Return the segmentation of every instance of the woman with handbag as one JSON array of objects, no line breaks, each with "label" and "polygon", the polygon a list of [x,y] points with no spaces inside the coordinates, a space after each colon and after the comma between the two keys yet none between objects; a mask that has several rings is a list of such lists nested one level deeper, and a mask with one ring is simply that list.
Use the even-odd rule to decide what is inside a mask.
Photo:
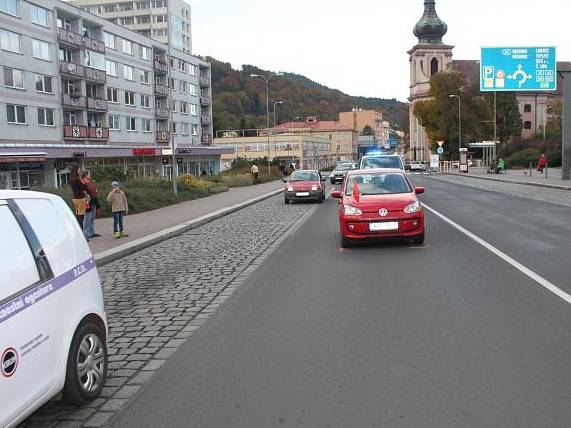
[{"label": "woman with handbag", "polygon": [[97,195],[97,188],[94,182],[91,178],[89,169],[81,172],[81,178],[87,189],[88,199],[86,203],[86,212],[84,218],[83,228],[85,236],[88,240],[92,238],[102,236],[96,233],[94,227],[94,221],[100,206]]},{"label": "woman with handbag", "polygon": [[83,230],[84,217],[86,212],[87,194],[87,187],[80,177],[79,168],[78,164],[71,167],[71,171],[69,183],[72,191],[72,198],[74,213],[79,224]]}]

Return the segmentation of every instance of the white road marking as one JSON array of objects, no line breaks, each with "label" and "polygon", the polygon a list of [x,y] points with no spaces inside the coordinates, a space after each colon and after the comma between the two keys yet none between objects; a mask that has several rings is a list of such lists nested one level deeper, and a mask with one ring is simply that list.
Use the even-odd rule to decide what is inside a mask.
[{"label": "white road marking", "polygon": [[571,295],[562,290],[549,281],[517,261],[489,243],[432,208],[423,203],[423,207],[462,233],[505,261],[536,282],[569,304],[571,304]]}]

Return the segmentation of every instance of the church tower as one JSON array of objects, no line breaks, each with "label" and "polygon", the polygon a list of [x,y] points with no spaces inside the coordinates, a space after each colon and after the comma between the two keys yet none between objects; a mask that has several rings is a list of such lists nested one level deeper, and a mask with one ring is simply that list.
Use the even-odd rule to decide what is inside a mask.
[{"label": "church tower", "polygon": [[424,0],[424,14],[415,26],[413,32],[418,39],[418,44],[409,51],[410,73],[410,95],[409,99],[410,117],[410,147],[413,160],[430,161],[429,141],[419,119],[414,116],[413,111],[415,103],[424,100],[429,99],[430,79],[434,74],[447,70],[452,61],[452,53],[453,47],[443,43],[442,39],[448,29],[446,23],[440,19],[436,12],[435,0]]}]

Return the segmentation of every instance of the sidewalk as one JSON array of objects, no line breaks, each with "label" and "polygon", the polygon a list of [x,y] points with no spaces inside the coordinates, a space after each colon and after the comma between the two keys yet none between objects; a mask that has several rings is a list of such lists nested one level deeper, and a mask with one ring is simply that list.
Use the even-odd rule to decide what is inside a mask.
[{"label": "sidewalk", "polygon": [[253,186],[233,188],[226,192],[198,199],[164,207],[159,209],[126,216],[124,220],[125,231],[129,233],[129,237],[118,239],[113,238],[113,218],[96,219],[96,232],[103,236],[91,239],[89,245],[95,257],[103,253],[128,243],[132,243],[145,237],[199,218],[208,214],[230,207],[283,188],[283,182],[277,181]]},{"label": "sidewalk", "polygon": [[506,174],[486,174],[486,168],[470,168],[469,174],[461,174],[457,172],[451,172],[446,174],[489,180],[542,187],[552,188],[571,191],[571,181],[565,181],[561,179],[561,168],[549,168],[547,171],[547,179],[544,173],[540,174],[534,169],[530,178],[529,170],[506,170]]}]

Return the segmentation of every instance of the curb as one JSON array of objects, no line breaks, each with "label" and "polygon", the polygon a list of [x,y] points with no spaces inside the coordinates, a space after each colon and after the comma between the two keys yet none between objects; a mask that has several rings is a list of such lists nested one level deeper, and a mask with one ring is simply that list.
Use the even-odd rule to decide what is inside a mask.
[{"label": "curb", "polygon": [[539,183],[524,181],[506,179],[498,178],[492,178],[480,176],[469,175],[454,173],[443,173],[443,175],[460,176],[460,177],[491,181],[525,185],[537,187],[548,188],[559,190],[571,191],[571,186],[565,186],[553,184],[545,183]]},{"label": "curb", "polygon": [[94,255],[94,257],[97,267],[100,267],[151,246],[182,234],[247,207],[282,193],[284,189],[279,189],[260,196],[232,206],[221,209],[175,226],[170,227],[108,250],[103,251]]}]

